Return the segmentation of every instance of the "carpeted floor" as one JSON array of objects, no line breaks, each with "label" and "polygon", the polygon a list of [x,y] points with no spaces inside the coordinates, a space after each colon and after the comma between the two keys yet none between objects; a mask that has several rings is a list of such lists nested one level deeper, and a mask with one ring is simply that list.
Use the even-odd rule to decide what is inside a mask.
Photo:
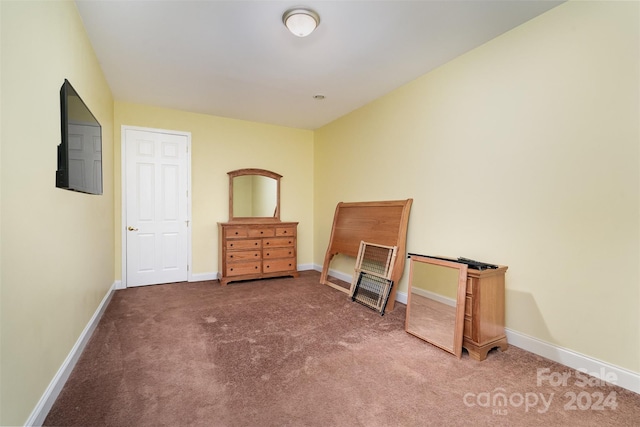
[{"label": "carpeted floor", "polygon": [[120,426],[389,426],[463,425],[640,426],[640,395],[615,386],[593,383],[584,385],[583,374],[512,346],[505,353],[494,349],[483,362],[473,361],[465,351],[461,360],[404,332],[405,307],[401,304],[383,316],[368,308],[350,301],[347,295],[319,283],[319,272],[306,271],[300,277],[236,283],[221,287],[215,282],[169,284],[116,291],[88,345],[46,419],[45,425]]}]

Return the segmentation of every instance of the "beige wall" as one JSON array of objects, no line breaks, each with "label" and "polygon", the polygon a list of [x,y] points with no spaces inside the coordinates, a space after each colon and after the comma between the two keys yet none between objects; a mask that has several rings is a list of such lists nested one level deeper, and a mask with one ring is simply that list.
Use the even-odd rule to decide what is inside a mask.
[{"label": "beige wall", "polygon": [[209,274],[218,272],[218,239],[217,222],[228,221],[228,195],[229,179],[227,172],[243,168],[258,168],[270,170],[283,176],[281,183],[281,221],[299,221],[298,264],[312,264],[313,255],[313,132],[309,131],[166,109],[116,102],[115,107],[115,156],[117,160],[115,171],[115,202],[116,206],[115,231],[115,278],[121,278],[121,164],[121,125],[191,132],[192,141],[192,257],[194,274]]},{"label": "beige wall", "polygon": [[[0,172],[1,192],[0,228],[1,232],[1,345],[1,425],[19,425],[25,422],[114,281],[113,238],[113,99],[86,35],[74,3],[55,1],[1,1],[1,101],[2,105],[1,128],[2,152]],[[69,80],[102,125],[103,147],[104,194],[100,196],[77,193],[56,188],[57,148],[61,138],[59,90],[65,78]]]},{"label": "beige wall", "polygon": [[[408,233],[408,251],[433,255],[462,256],[507,265],[507,328],[552,344],[640,373],[639,180],[639,4],[635,2],[568,2],[315,132],[315,188],[314,261],[321,266],[336,202],[351,201],[414,198]],[[406,292],[408,274],[404,274],[399,290]]]}]

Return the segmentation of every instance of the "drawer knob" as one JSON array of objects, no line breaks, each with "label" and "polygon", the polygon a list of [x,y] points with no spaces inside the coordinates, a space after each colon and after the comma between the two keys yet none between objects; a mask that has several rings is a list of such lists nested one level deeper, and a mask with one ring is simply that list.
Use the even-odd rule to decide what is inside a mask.
[{"label": "drawer knob", "polygon": [[266,253],[266,256],[270,256],[270,253]]},{"label": "drawer knob", "polygon": [[234,255],[230,255],[230,258],[234,258]]},{"label": "drawer knob", "polygon": [[232,242],[230,245],[230,247],[233,247],[234,246]]}]

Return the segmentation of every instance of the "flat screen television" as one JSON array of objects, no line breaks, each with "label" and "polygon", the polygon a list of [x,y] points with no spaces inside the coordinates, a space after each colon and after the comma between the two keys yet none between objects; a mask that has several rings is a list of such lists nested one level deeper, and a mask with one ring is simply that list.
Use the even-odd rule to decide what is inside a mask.
[{"label": "flat screen television", "polygon": [[103,193],[102,172],[102,127],[66,78],[60,90],[61,120],[61,142],[58,146],[58,167],[56,173],[56,187],[84,193],[99,195]]}]

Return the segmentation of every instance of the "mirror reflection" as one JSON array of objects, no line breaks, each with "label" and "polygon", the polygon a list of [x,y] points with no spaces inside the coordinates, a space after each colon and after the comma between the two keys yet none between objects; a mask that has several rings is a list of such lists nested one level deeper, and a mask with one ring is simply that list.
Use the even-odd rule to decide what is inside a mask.
[{"label": "mirror reflection", "polygon": [[233,217],[274,217],[276,213],[277,201],[277,181],[269,177],[257,175],[246,175],[233,178],[233,186],[234,190],[233,197]]},{"label": "mirror reflection", "polygon": [[464,325],[464,308],[466,287],[467,265],[438,259],[411,255],[408,303],[405,330],[416,336],[460,357],[462,352],[462,337]]},{"label": "mirror reflection", "polygon": [[229,178],[229,221],[251,221],[280,222],[280,180],[282,176],[274,172],[262,169],[250,168],[228,172]]}]

